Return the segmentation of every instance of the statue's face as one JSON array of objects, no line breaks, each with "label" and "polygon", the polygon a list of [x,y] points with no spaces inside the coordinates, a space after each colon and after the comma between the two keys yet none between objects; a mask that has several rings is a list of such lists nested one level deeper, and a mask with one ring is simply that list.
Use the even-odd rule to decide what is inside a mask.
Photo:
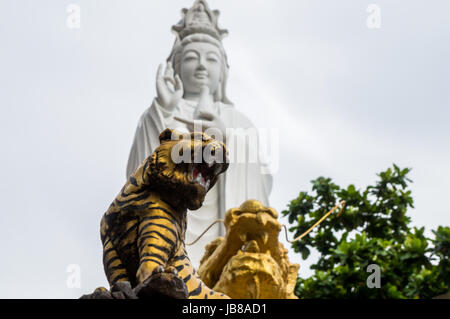
[{"label": "statue's face", "polygon": [[221,74],[221,54],[218,48],[212,44],[204,42],[194,42],[188,44],[183,48],[180,66],[180,75],[185,92],[193,94],[200,94],[202,86],[208,86],[211,94],[215,93],[219,85]]}]

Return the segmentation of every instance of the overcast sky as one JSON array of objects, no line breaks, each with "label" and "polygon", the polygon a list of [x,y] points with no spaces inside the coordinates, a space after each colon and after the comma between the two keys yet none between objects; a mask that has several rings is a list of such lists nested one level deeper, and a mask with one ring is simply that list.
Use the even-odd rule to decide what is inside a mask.
[{"label": "overcast sky", "polygon": [[[174,40],[170,27],[179,21],[181,8],[190,7],[194,0],[57,0],[3,0],[0,4],[0,130],[1,142],[0,173],[1,227],[0,298],[75,298],[107,284],[103,269],[99,225],[101,217],[124,184],[126,163],[138,120],[155,96],[155,73],[158,65],[167,58]],[[376,174],[395,163],[401,167],[410,167],[415,208],[409,212],[415,226],[425,226],[429,230],[439,225],[450,225],[450,168],[449,128],[450,84],[450,2],[445,0],[373,1],[295,0],[271,1],[209,0],[211,8],[221,10],[220,25],[230,31],[224,42],[231,67],[227,95],[259,128],[277,128],[280,133],[280,167],[274,178],[271,205],[280,213],[300,191],[310,190],[310,180],[320,176],[332,177],[337,184],[344,186],[352,183],[361,188],[376,181]],[[369,29],[366,23],[369,3],[376,3],[381,10],[381,29]],[[77,3],[81,9],[80,29],[67,28],[67,5]],[[67,267],[72,264],[80,265],[81,288],[69,288]],[[314,258],[304,261],[291,252],[290,259],[301,264],[300,276],[311,275],[308,266]]]}]

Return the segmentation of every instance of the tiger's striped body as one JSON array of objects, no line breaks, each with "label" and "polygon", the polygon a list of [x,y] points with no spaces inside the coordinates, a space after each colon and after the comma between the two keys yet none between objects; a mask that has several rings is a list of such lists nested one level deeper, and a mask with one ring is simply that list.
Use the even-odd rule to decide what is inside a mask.
[{"label": "tiger's striped body", "polygon": [[[183,280],[187,287],[189,294],[189,298],[229,298],[223,294],[216,292],[208,288],[200,279],[192,266],[185,249],[186,214],[187,210],[186,205],[181,205],[183,195],[190,196],[198,193],[189,193],[185,184],[176,186],[176,182],[187,184],[180,172],[166,172],[171,170],[178,171],[178,166],[170,162],[166,156],[172,145],[162,139],[162,144],[137,170],[128,180],[122,190],[103,217],[101,223],[101,237],[103,244],[103,262],[106,274],[111,287],[119,281],[129,281],[133,287],[144,281],[159,267],[167,269],[175,268],[179,277]],[[168,189],[163,187],[167,182],[161,183],[157,180],[164,174],[168,175],[173,182],[170,187],[175,189]],[[212,143],[213,139],[203,139],[200,146],[204,147],[205,143]],[[199,147],[198,142],[191,142],[191,148]]]}]

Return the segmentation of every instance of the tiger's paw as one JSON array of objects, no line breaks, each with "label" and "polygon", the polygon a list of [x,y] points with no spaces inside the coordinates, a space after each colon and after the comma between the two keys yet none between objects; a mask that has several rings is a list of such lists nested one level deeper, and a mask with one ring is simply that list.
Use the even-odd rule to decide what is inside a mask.
[{"label": "tiger's paw", "polygon": [[138,298],[149,299],[149,298],[158,299],[187,299],[189,295],[186,285],[181,278],[177,276],[177,270],[173,267],[164,268],[160,266],[153,271],[151,275],[134,289],[135,293]]}]

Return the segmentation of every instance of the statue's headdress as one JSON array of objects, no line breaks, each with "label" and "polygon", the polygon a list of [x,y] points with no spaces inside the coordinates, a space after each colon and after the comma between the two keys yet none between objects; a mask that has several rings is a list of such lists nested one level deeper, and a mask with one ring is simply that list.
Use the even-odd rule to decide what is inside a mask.
[{"label": "statue's headdress", "polygon": [[175,67],[177,58],[183,43],[185,44],[191,41],[204,41],[207,37],[207,41],[216,45],[220,48],[222,55],[224,66],[222,69],[223,74],[222,83],[215,95],[215,99],[229,104],[233,103],[226,97],[226,83],[228,75],[228,69],[229,67],[226,53],[222,45],[222,39],[228,35],[228,31],[219,27],[218,24],[218,19],[220,12],[217,10],[211,10],[205,0],[196,0],[190,9],[182,8],[182,18],[180,22],[172,27],[172,31],[177,35],[172,50],[167,60],[172,62]]},{"label": "statue's headdress", "polygon": [[218,24],[218,18],[221,13],[217,10],[211,10],[205,0],[196,0],[190,9],[182,8],[182,20],[178,24],[173,26],[172,31],[176,34],[178,42],[190,35],[200,33],[207,34],[220,41],[226,36],[228,35],[228,31],[219,27]]}]

